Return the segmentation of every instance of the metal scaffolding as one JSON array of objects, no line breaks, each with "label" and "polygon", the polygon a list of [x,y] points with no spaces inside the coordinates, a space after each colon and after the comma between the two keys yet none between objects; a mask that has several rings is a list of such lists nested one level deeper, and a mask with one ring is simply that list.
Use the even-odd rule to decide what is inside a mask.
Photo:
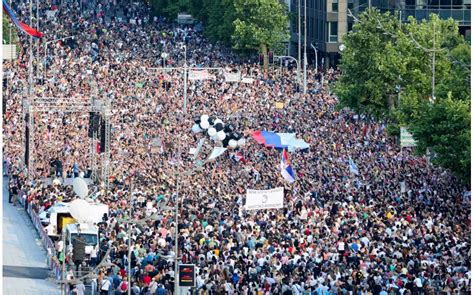
[{"label": "metal scaffolding", "polygon": [[71,100],[71,98],[43,97],[37,97],[35,98],[23,101],[23,109],[25,116],[29,118],[26,123],[29,130],[29,136],[25,140],[25,145],[28,140],[28,157],[29,161],[27,169],[29,179],[33,178],[35,172],[34,157],[33,153],[34,145],[34,128],[35,126],[34,117],[36,113],[48,112],[63,113],[99,113],[102,117],[105,128],[105,147],[100,159],[101,170],[100,171],[100,178],[97,174],[98,169],[96,166],[96,145],[97,133],[94,131],[91,144],[91,167],[94,181],[101,180],[108,190],[110,169],[110,121],[111,113],[110,109],[111,105],[107,99],[103,100],[92,99],[82,100]]}]

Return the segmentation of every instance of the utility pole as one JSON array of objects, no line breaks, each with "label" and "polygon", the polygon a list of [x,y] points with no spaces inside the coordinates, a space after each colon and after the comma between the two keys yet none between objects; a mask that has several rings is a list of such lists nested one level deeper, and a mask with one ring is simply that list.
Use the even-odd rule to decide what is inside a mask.
[{"label": "utility pole", "polygon": [[167,72],[165,71],[179,70],[183,70],[184,76],[184,96],[183,109],[183,113],[186,114],[187,112],[187,100],[188,80],[188,72],[194,70],[217,70],[221,71],[225,69],[218,67],[209,67],[205,68],[197,67],[190,67],[185,63],[184,67],[176,67],[156,68],[146,68],[149,70],[155,70],[162,71]]},{"label": "utility pole", "polygon": [[303,84],[304,90],[304,94],[308,93],[307,92],[307,47],[306,49],[307,45],[307,2],[308,1],[304,0],[304,86]]},{"label": "utility pole", "polygon": [[[30,36],[30,43],[29,54],[28,75],[29,73],[28,80],[28,95],[31,96],[27,99],[30,99],[33,92],[33,44],[33,38],[34,37]],[[32,12],[32,0],[29,0],[29,13],[30,25],[32,25],[32,17],[33,13]]]},{"label": "utility pole", "polygon": [[[39,44],[40,40],[38,38],[36,41],[36,59],[35,57],[36,63],[36,79],[40,78],[39,77],[39,73],[40,55],[39,48],[40,48]],[[36,0],[36,28],[39,32],[39,2],[40,1]]]},{"label": "utility pole", "polygon": [[183,113],[186,114],[187,108],[187,82],[188,78],[187,73],[188,68],[187,61],[187,47],[185,43],[184,46],[184,60],[185,58],[184,67],[184,98]]},{"label": "utility pole", "polygon": [[318,71],[318,58],[317,49],[314,45],[314,44],[311,43],[311,47],[312,47],[315,53],[315,68],[317,74]]},{"label": "utility pole", "polygon": [[[10,22],[9,29],[9,36],[10,44],[13,44],[12,39],[12,25]],[[10,0],[10,4],[9,2],[10,7],[12,7],[12,0]]]},{"label": "utility pole", "polygon": [[179,177],[179,173],[176,173],[176,187],[175,208],[175,274],[174,291],[174,295],[179,294],[178,291],[179,290],[178,273],[179,270],[178,265],[180,260],[178,255],[179,247],[178,243],[179,235],[178,231],[179,229],[178,225],[179,209],[179,188],[180,190],[179,184],[180,186]]},{"label": "utility pole", "polygon": [[[63,227],[62,230],[62,234],[63,252],[64,253],[63,258],[62,264],[61,279],[64,282],[65,282],[66,266],[66,257],[67,251],[66,238],[65,227]],[[65,295],[65,283],[63,283],[61,286],[61,295]]]},{"label": "utility pole", "polygon": [[299,86],[301,82],[300,80],[300,78],[301,66],[300,68],[301,62],[301,0],[298,0],[298,55],[297,74],[298,82]]},{"label": "utility pole", "polygon": [[[129,227],[127,233],[128,231],[128,260],[127,258],[128,265],[127,278],[128,282],[127,295],[131,295],[131,227],[132,223],[127,224]],[[133,174],[132,177],[130,186],[129,201],[129,221],[131,221],[133,217],[133,213],[132,212],[133,208],[132,204],[133,184]]]},{"label": "utility pole", "polygon": [[435,94],[435,65],[436,43],[435,44],[436,35],[435,22],[433,22],[433,40],[432,59],[432,95],[431,97],[433,104],[436,99]]}]

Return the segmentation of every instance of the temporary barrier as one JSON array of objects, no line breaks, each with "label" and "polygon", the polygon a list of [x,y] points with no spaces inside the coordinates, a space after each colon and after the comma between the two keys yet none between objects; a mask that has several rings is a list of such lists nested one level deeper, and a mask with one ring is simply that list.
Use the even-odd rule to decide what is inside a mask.
[{"label": "temporary barrier", "polygon": [[27,211],[34,225],[40,236],[43,245],[48,253],[48,265],[52,270],[57,280],[61,280],[61,273],[62,269],[61,264],[56,257],[57,253],[53,242],[49,237],[45,229],[41,223],[41,220],[38,215],[32,208],[31,204],[28,204]]}]

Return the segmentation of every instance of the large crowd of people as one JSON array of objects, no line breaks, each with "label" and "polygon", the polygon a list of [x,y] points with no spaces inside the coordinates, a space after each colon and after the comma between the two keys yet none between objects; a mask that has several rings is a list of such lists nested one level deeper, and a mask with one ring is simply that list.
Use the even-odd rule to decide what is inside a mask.
[{"label": "large crowd of people", "polygon": [[[402,149],[386,131],[387,124],[337,107],[338,98],[329,91],[329,83],[337,78],[337,70],[308,70],[308,94],[301,93],[295,82],[295,69],[271,67],[266,71],[252,59],[240,57],[218,44],[211,43],[193,26],[178,26],[161,17],[153,17],[149,7],[141,3],[123,5],[118,1],[98,0],[93,3],[58,5],[53,17],[45,18],[52,5],[40,4],[41,30],[48,41],[74,35],[72,40],[50,44],[47,54],[40,45],[40,56],[46,56],[33,64],[39,75],[32,96],[84,100],[93,97],[110,100],[112,108],[110,189],[106,190],[98,182],[96,200],[109,205],[109,216],[99,223],[100,239],[94,264],[110,249],[108,260],[117,266],[100,269],[97,286],[101,294],[121,294],[131,287],[133,294],[171,294],[174,289],[174,246],[177,241],[182,262],[195,264],[198,268],[196,294],[390,294],[465,294],[470,291],[470,201],[464,195],[468,188],[447,171],[434,166],[408,149]],[[11,176],[11,191],[20,198],[25,197],[38,213],[60,201],[67,202],[77,198],[69,186],[44,185],[40,180],[51,177],[51,160],[62,161],[59,175],[65,177],[90,168],[89,113],[44,112],[34,114],[33,181],[28,180],[24,163],[24,136],[22,104],[28,79],[29,40],[21,34],[19,59],[2,64],[8,82],[4,94],[8,98],[3,118],[4,158]],[[202,133],[194,134],[191,130],[195,116],[213,115],[236,126],[248,141],[239,151],[246,161],[234,161],[230,151],[192,174],[187,173],[196,163],[189,150],[196,147]],[[310,149],[289,153],[298,180],[290,184],[281,177],[279,167],[281,151],[259,145],[250,135],[257,130],[293,132],[310,144]],[[215,79],[188,81],[187,108],[183,110],[183,73],[179,70],[161,72],[150,68],[183,66],[185,62],[190,66],[221,67],[254,79],[253,83],[226,82],[221,71],[211,71]],[[285,208],[254,211],[244,210],[246,189],[266,189],[285,187]],[[134,220],[154,215],[156,219],[131,227],[131,270],[128,266],[128,224],[120,222],[131,210]],[[21,18],[28,18],[28,5],[20,2],[13,6]],[[174,204],[179,201],[179,238],[176,242]],[[355,161],[359,173],[350,172],[348,159]],[[154,150],[152,142],[158,138],[162,145]],[[132,286],[127,286],[127,273],[132,275]],[[198,160],[205,158],[207,146]]]}]

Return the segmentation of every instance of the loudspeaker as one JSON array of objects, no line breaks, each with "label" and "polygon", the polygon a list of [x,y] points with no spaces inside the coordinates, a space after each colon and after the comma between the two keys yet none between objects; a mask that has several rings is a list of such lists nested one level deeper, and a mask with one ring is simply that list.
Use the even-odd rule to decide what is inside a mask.
[{"label": "loudspeaker", "polygon": [[101,121],[100,128],[100,153],[103,153],[105,150],[105,134],[106,132],[105,123],[102,119]]}]

